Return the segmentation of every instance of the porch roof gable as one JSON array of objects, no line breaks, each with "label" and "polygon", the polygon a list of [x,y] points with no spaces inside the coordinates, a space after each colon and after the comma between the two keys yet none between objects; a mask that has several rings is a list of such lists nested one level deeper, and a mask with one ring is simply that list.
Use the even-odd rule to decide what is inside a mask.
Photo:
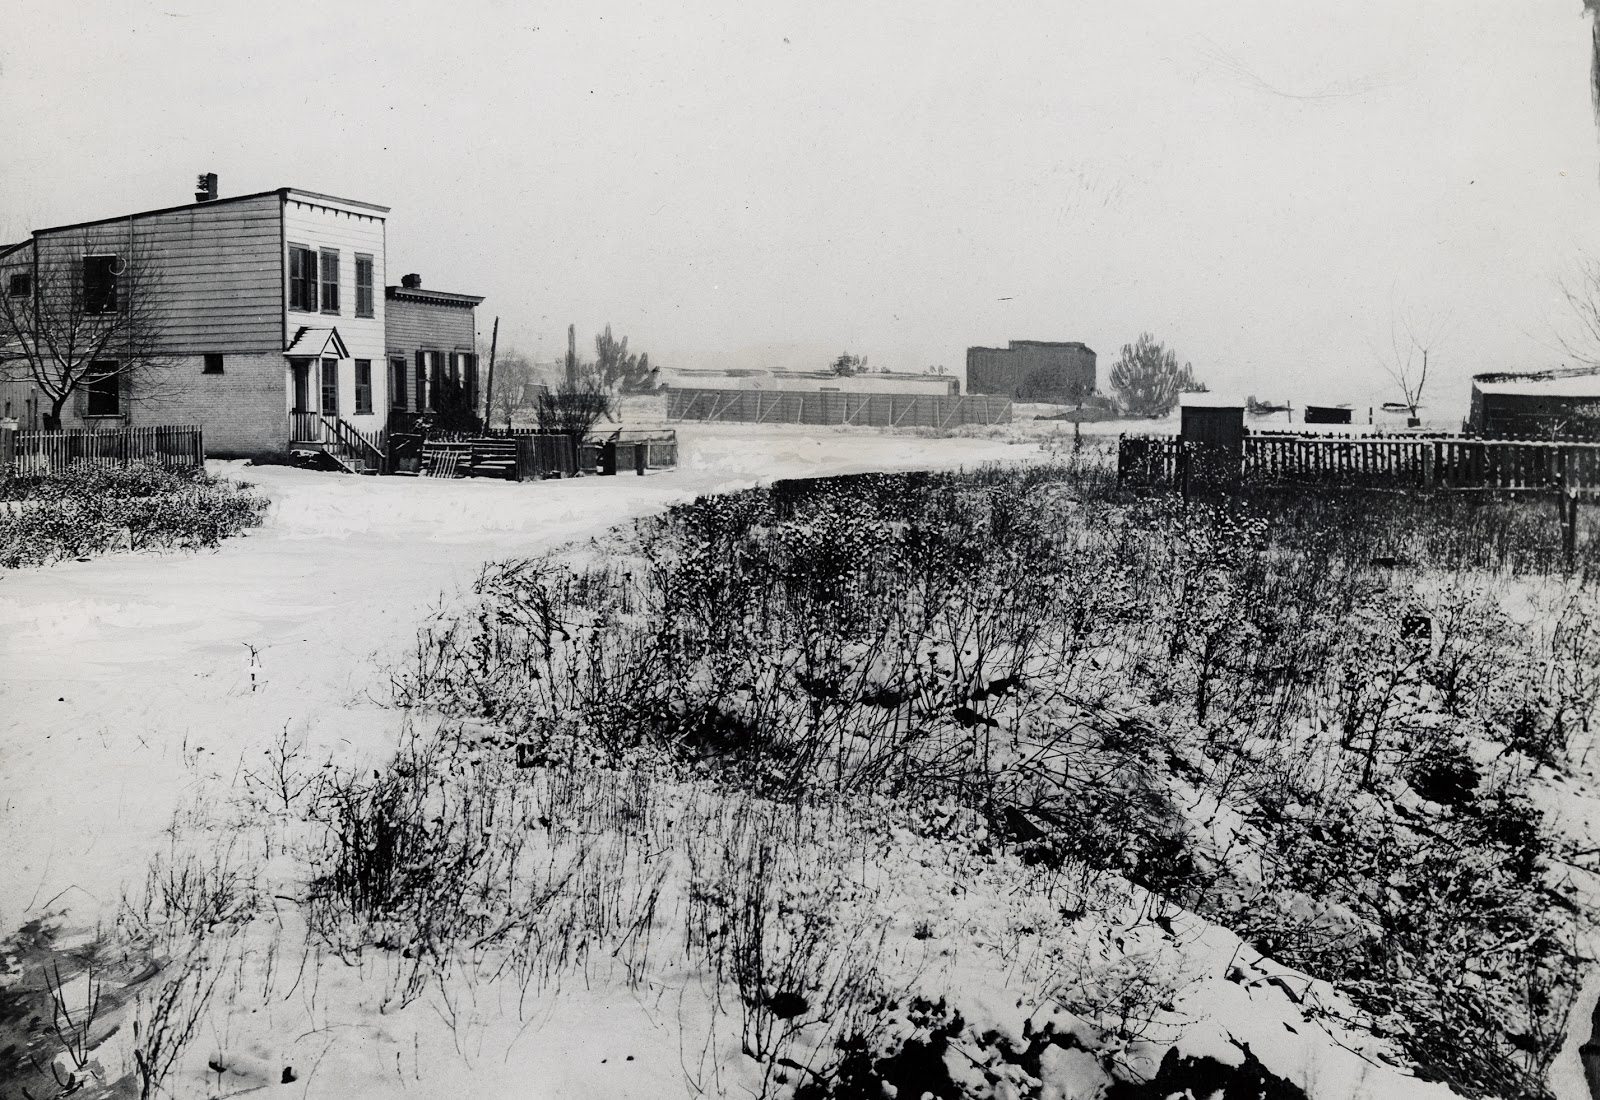
[{"label": "porch roof gable", "polygon": [[335,327],[322,327],[300,326],[284,352],[285,357],[302,358],[322,357],[332,347],[334,357],[342,359],[350,357],[346,346]]}]

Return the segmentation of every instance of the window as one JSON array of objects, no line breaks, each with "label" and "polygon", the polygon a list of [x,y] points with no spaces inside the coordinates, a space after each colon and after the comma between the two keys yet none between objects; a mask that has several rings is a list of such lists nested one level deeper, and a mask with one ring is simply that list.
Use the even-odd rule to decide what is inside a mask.
[{"label": "window", "polygon": [[406,362],[403,357],[392,357],[390,361],[390,402],[392,408],[403,410],[407,408],[407,379]]},{"label": "window", "polygon": [[109,255],[84,256],[83,279],[84,307],[87,314],[103,314],[115,312],[117,308],[117,257]]},{"label": "window", "polygon": [[87,396],[86,413],[87,417],[111,417],[120,415],[121,378],[116,361],[96,361],[91,363],[85,375]]},{"label": "window", "polygon": [[338,360],[329,358],[321,360],[321,403],[320,410],[324,415],[337,416],[339,411],[338,394]]},{"label": "window", "polygon": [[321,312],[337,314],[340,308],[339,297],[339,252],[332,250],[322,250],[321,255]]},{"label": "window", "polygon": [[206,353],[204,358],[203,374],[224,374],[224,356],[219,353]]},{"label": "window", "polygon": [[372,256],[358,254],[355,259],[356,303],[356,317],[374,317],[373,279],[374,269]]},{"label": "window", "polygon": [[372,379],[371,360],[357,359],[354,362],[355,388],[355,405],[354,412],[358,415],[373,413],[372,392]]},{"label": "window", "polygon": [[470,409],[476,410],[478,403],[478,358],[476,354],[466,353],[461,355],[462,365],[462,380],[466,402]]},{"label": "window", "polygon": [[12,273],[9,278],[9,296],[14,297],[26,297],[32,294],[32,282],[31,273]]},{"label": "window", "polygon": [[429,403],[428,408],[438,412],[445,369],[444,362],[444,353],[435,351],[427,353],[429,362]]},{"label": "window", "polygon": [[424,411],[429,407],[427,403],[427,383],[428,377],[426,363],[426,353],[418,350],[415,354],[415,399],[413,408],[419,411]]},{"label": "window", "polygon": [[314,313],[317,308],[318,282],[317,253],[309,248],[290,245],[290,309]]}]

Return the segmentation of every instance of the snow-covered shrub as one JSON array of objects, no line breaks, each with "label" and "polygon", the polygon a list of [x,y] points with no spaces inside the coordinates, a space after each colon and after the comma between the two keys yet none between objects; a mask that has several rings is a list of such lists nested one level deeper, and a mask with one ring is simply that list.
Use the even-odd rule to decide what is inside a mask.
[{"label": "snow-covered shrub", "polygon": [[260,523],[269,502],[252,488],[193,469],[165,467],[155,463],[137,462],[122,466],[99,466],[81,462],[59,473],[25,477],[0,477],[0,568],[12,568],[113,551],[217,546],[222,540]]},{"label": "snow-covered shrub", "polygon": [[[865,475],[708,498],[636,526],[622,550],[580,568],[553,560],[489,567],[469,613],[442,615],[424,630],[414,665],[396,680],[401,702],[497,723],[527,764],[559,760],[582,745],[604,762],[640,753],[798,807],[839,795],[956,805],[985,823],[986,840],[1045,870],[1111,872],[1234,929],[1266,953],[1335,984],[1427,1074],[1461,1083],[1483,1077],[1510,1094],[1537,1096],[1575,986],[1572,909],[1550,890],[1549,839],[1528,798],[1535,765],[1560,766],[1599,694],[1597,618],[1578,588],[1551,630],[1535,629],[1493,575],[1461,572],[1481,566],[1540,573],[1560,563],[1528,509],[1448,500],[1291,498],[1213,505],[1124,495],[1102,477],[1071,466],[901,476]],[[767,980],[766,917],[744,926],[744,964],[721,963],[746,1004],[783,992]],[[700,919],[776,889],[747,875],[690,900]],[[1110,975],[1103,1003],[1136,991],[1134,975]]]}]

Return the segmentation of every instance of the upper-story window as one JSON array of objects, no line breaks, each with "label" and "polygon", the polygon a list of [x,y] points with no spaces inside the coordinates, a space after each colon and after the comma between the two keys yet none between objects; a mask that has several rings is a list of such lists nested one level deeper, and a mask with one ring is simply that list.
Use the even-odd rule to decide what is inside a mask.
[{"label": "upper-story window", "polygon": [[318,308],[318,255],[313,249],[291,244],[289,251],[290,266],[289,283],[289,309],[314,313]]},{"label": "upper-story window", "polygon": [[339,253],[334,250],[323,249],[320,255],[321,279],[321,312],[337,314],[340,308],[339,293]]},{"label": "upper-story window", "polygon": [[84,312],[90,314],[114,313],[117,308],[117,257],[113,255],[90,255],[83,258],[83,280]]},{"label": "upper-story window", "polygon": [[373,256],[358,253],[355,258],[356,316],[369,318],[374,316],[374,271]]},{"label": "upper-story window", "polygon": [[31,273],[22,272],[9,275],[8,288],[10,297],[26,297],[32,294],[32,280]]}]

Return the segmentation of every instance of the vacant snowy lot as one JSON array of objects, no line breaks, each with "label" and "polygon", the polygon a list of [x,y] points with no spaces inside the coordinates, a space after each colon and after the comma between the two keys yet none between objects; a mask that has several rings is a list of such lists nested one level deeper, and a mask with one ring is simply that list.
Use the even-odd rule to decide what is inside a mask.
[{"label": "vacant snowy lot", "polygon": [[420,618],[489,559],[536,553],[700,495],[776,478],[871,470],[948,467],[1035,457],[1037,448],[989,440],[943,439],[810,429],[703,426],[684,431],[681,465],[676,471],[525,484],[352,476],[221,462],[213,469],[259,485],[274,501],[265,526],[213,553],[116,556],[0,575],[0,829],[7,857],[0,861],[0,924],[8,930],[48,903],[90,923],[111,913],[128,870],[139,872],[186,791],[210,776],[226,778],[285,726],[314,745],[352,740],[363,732],[392,737],[393,715],[372,701],[386,696],[374,657],[393,656],[410,645]]},{"label": "vacant snowy lot", "polygon": [[[1272,962],[1227,930],[1137,888],[1084,882],[1061,904],[1053,871],[997,854],[956,806],[931,805],[913,830],[867,813],[789,812],[704,782],[623,769],[548,768],[498,750],[491,723],[432,740],[433,720],[401,716],[390,677],[405,667],[431,610],[460,614],[462,590],[485,562],[575,545],[579,561],[617,553],[608,529],[696,496],[777,478],[875,470],[946,468],[1039,458],[1038,447],[985,438],[932,439],[810,429],[705,426],[687,431],[677,472],[532,484],[380,479],[221,464],[219,471],[257,484],[275,501],[265,526],[211,554],[118,556],[0,578],[0,830],[11,858],[0,864],[0,917],[8,930],[48,912],[72,930],[131,920],[169,965],[95,1062],[114,1076],[130,1071],[134,1020],[151,1029],[155,985],[197,1006],[199,1027],[161,1079],[171,1095],[226,1095],[282,1083],[305,1095],[473,1094],[550,1096],[786,1095],[812,1071],[785,1059],[844,1038],[848,1013],[787,1027],[794,1010],[741,1010],[795,988],[828,989],[827,1003],[867,1013],[866,963],[961,1004],[912,1003],[908,1018],[929,1034],[992,1031],[960,1054],[975,1095],[1103,1096],[1102,1058],[1114,1057],[1147,1076],[1172,1042],[1189,1058],[1265,1070],[1319,1098],[1449,1096],[1390,1061],[1394,1048],[1339,1023],[1359,1015],[1336,989]],[[446,909],[473,923],[458,955],[427,961],[403,945],[416,930],[353,919],[340,939],[337,901],[309,886],[297,865],[328,818],[300,819],[291,806],[323,759],[338,763],[326,807],[373,776],[415,777],[493,851],[527,861],[505,878],[530,890],[509,909],[527,920],[529,947],[507,946],[496,897]],[[767,990],[705,961],[724,957],[705,937],[737,935],[732,896],[771,899],[790,937],[823,936],[810,951],[770,949],[818,968]],[[161,950],[161,893],[209,905],[212,892],[227,909],[200,913],[204,950]],[[80,1020],[96,986],[79,976],[60,995]],[[1580,784],[1565,808],[1568,827],[1582,822],[1590,804]],[[1094,1052],[1077,1044],[1083,1017],[1102,1027]],[[517,792],[497,813],[474,798]],[[1071,1013],[1054,988],[1075,973]],[[821,935],[829,925],[857,931],[843,940]],[[359,869],[372,842],[351,849]],[[334,886],[360,901],[363,885]]]}]

